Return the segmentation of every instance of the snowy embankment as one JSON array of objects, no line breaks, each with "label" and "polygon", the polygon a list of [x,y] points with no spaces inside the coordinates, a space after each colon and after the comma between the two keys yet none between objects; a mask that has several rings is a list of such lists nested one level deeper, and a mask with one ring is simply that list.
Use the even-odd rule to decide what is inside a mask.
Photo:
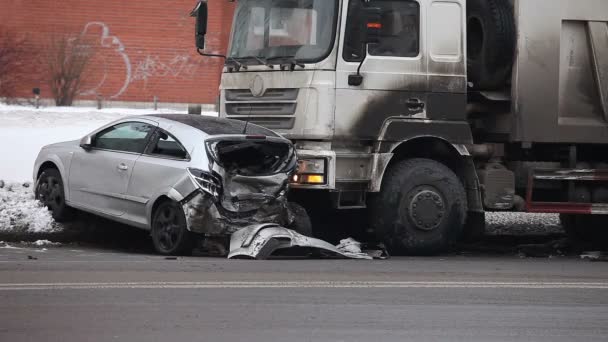
[{"label": "snowy embankment", "polygon": [[42,233],[55,233],[63,230],[60,226],[54,223],[49,211],[38,202],[34,200],[34,196],[30,184],[8,183],[0,181],[0,233],[9,233],[19,235]]},{"label": "snowy embankment", "polygon": [[[113,108],[98,110],[94,108],[78,107],[48,107],[37,109],[25,106],[13,106],[0,104],[0,186],[0,221],[0,233],[13,233],[17,234],[38,233],[54,233],[60,231],[62,227],[54,223],[47,210],[34,200],[32,180],[34,162],[41,148],[46,145],[59,142],[79,139],[83,136],[108,123],[127,116],[153,114],[173,114],[186,113],[181,111],[162,109],[156,111],[149,109],[135,109]],[[31,185],[24,188],[23,184]],[[216,113],[205,113],[211,115]]]}]

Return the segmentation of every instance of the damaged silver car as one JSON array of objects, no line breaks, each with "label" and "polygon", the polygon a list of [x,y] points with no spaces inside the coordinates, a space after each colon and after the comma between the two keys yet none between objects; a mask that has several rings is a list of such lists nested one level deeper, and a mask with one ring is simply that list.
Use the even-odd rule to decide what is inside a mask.
[{"label": "damaged silver car", "polygon": [[104,126],[79,140],[45,146],[40,152],[34,166],[35,197],[47,206],[57,221],[69,220],[75,208],[150,231],[156,250],[163,255],[187,254],[192,251],[196,235],[212,238],[228,239],[236,231],[256,223],[270,223],[289,228],[305,235],[311,235],[310,221],[303,208],[287,200],[289,178],[296,170],[297,160],[292,143],[270,130],[256,125],[240,121],[201,116],[175,114],[128,117]]}]

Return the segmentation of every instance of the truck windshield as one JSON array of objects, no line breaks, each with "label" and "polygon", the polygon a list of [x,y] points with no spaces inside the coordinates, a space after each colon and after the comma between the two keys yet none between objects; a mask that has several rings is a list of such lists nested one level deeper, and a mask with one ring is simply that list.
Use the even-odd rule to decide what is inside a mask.
[{"label": "truck windshield", "polygon": [[260,60],[272,63],[283,58],[311,63],[317,62],[328,56],[333,44],[336,16],[337,0],[239,0],[237,7],[229,57],[244,64],[263,64]]}]

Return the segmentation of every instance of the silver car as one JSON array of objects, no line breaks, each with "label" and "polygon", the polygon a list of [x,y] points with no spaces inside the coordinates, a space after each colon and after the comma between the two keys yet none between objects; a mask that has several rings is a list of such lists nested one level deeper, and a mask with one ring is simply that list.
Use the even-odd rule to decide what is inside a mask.
[{"label": "silver car", "polygon": [[47,206],[57,221],[69,220],[75,208],[150,231],[156,250],[165,255],[185,254],[192,250],[195,235],[206,237],[225,237],[247,226],[257,223],[275,223],[310,236],[310,222],[301,207],[287,201],[288,181],[296,169],[297,160],[294,148],[290,141],[265,128],[240,121],[193,115],[150,115],[124,118],[102,127],[78,141],[64,142],[42,147],[34,166],[35,197]]}]

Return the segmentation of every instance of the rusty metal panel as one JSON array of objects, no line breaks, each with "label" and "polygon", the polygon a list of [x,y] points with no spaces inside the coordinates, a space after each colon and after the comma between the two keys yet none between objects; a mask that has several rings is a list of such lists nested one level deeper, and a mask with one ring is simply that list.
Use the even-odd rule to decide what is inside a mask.
[{"label": "rusty metal panel", "polygon": [[608,57],[606,45],[608,38],[608,1],[602,0],[516,0],[515,5],[515,14],[518,38],[516,59],[514,66],[512,93],[513,128],[511,140],[529,142],[592,143],[608,143],[608,122],[606,114],[606,90]]}]

